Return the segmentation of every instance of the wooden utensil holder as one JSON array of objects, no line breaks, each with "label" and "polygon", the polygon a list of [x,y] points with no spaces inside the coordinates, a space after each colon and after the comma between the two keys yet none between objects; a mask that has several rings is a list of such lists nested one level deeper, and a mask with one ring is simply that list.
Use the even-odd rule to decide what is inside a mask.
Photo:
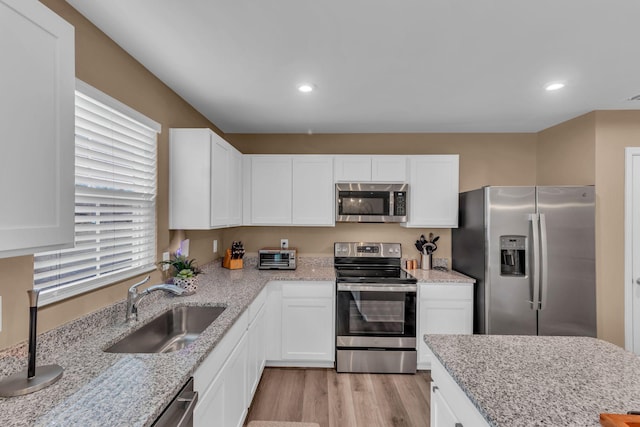
[{"label": "wooden utensil holder", "polygon": [[224,256],[222,266],[225,268],[233,270],[238,269],[242,269],[243,267],[243,260],[241,259],[231,259],[231,249],[227,249]]}]

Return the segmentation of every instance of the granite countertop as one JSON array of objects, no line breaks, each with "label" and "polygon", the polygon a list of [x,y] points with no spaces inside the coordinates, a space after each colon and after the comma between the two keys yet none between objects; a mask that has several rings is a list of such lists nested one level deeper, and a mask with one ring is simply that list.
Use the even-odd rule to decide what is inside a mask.
[{"label": "granite countertop", "polygon": [[599,413],[625,413],[630,410],[640,410],[640,359],[634,354],[614,345],[598,339],[584,337],[528,336],[469,335],[424,335],[424,341],[491,426],[600,426]]},{"label": "granite countertop", "polygon": [[426,270],[416,269],[414,270],[406,270],[415,277],[416,277],[419,283],[423,282],[438,283],[475,283],[476,280],[456,271],[451,270],[447,271],[437,270]]},{"label": "granite countertop", "polygon": [[[59,425],[64,426],[146,426],[150,425],[269,281],[278,280],[302,281],[319,280],[336,280],[332,257],[299,257],[297,270],[291,271],[261,271],[256,268],[256,259],[248,259],[241,270],[221,269],[219,261],[204,266],[197,293],[187,297],[174,297],[161,292],[153,292],[141,302],[138,322],[125,325],[125,299],[38,336],[38,365],[57,364],[65,368],[62,379],[44,390],[24,396],[0,399],[0,423],[3,427]],[[169,354],[110,354],[102,350],[174,305],[193,305],[226,306],[225,311],[187,348]],[[0,379],[26,368],[27,353],[26,342],[0,352]],[[453,272],[423,272],[416,274],[419,281],[443,282],[460,281],[463,276]]]}]

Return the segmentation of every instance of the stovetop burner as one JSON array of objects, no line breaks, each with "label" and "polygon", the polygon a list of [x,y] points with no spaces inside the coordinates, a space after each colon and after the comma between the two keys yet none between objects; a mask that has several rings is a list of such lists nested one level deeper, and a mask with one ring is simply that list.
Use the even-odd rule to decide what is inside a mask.
[{"label": "stovetop burner", "polygon": [[417,279],[400,267],[401,259],[401,245],[397,243],[340,242],[334,244],[334,263],[337,281],[343,283],[376,283],[387,284],[391,283],[402,284],[417,284]]}]

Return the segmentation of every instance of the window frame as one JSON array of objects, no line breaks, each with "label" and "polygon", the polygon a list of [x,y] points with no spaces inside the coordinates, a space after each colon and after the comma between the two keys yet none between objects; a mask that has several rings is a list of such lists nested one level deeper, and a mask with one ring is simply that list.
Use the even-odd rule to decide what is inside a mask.
[{"label": "window frame", "polygon": [[[36,287],[34,279],[34,289],[41,289],[38,306],[43,306],[60,301],[128,279],[156,270],[157,256],[157,239],[158,231],[157,216],[158,176],[158,136],[161,132],[162,128],[160,124],[121,102],[88,84],[76,78],[76,91],[99,102],[146,127],[155,133],[155,193],[153,197],[153,233],[154,237],[153,264],[140,267],[134,267],[102,277],[85,280],[80,280],[76,283],[72,283],[62,286],[53,285],[49,287]],[[34,254],[34,273],[35,271],[35,257],[39,254]],[[74,131],[74,148],[76,145]],[[74,222],[74,236],[75,234],[75,220]],[[76,174],[74,169],[74,178]]]}]

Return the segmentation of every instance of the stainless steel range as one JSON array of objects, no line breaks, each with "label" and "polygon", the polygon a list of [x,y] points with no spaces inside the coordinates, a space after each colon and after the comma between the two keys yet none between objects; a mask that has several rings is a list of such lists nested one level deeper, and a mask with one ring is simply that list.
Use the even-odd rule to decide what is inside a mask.
[{"label": "stainless steel range", "polygon": [[337,242],[334,246],[334,264],[336,271],[337,292],[336,323],[336,368],[338,372],[399,373],[415,373],[417,360],[416,349],[416,315],[417,279],[401,268],[401,245],[397,243]]}]

